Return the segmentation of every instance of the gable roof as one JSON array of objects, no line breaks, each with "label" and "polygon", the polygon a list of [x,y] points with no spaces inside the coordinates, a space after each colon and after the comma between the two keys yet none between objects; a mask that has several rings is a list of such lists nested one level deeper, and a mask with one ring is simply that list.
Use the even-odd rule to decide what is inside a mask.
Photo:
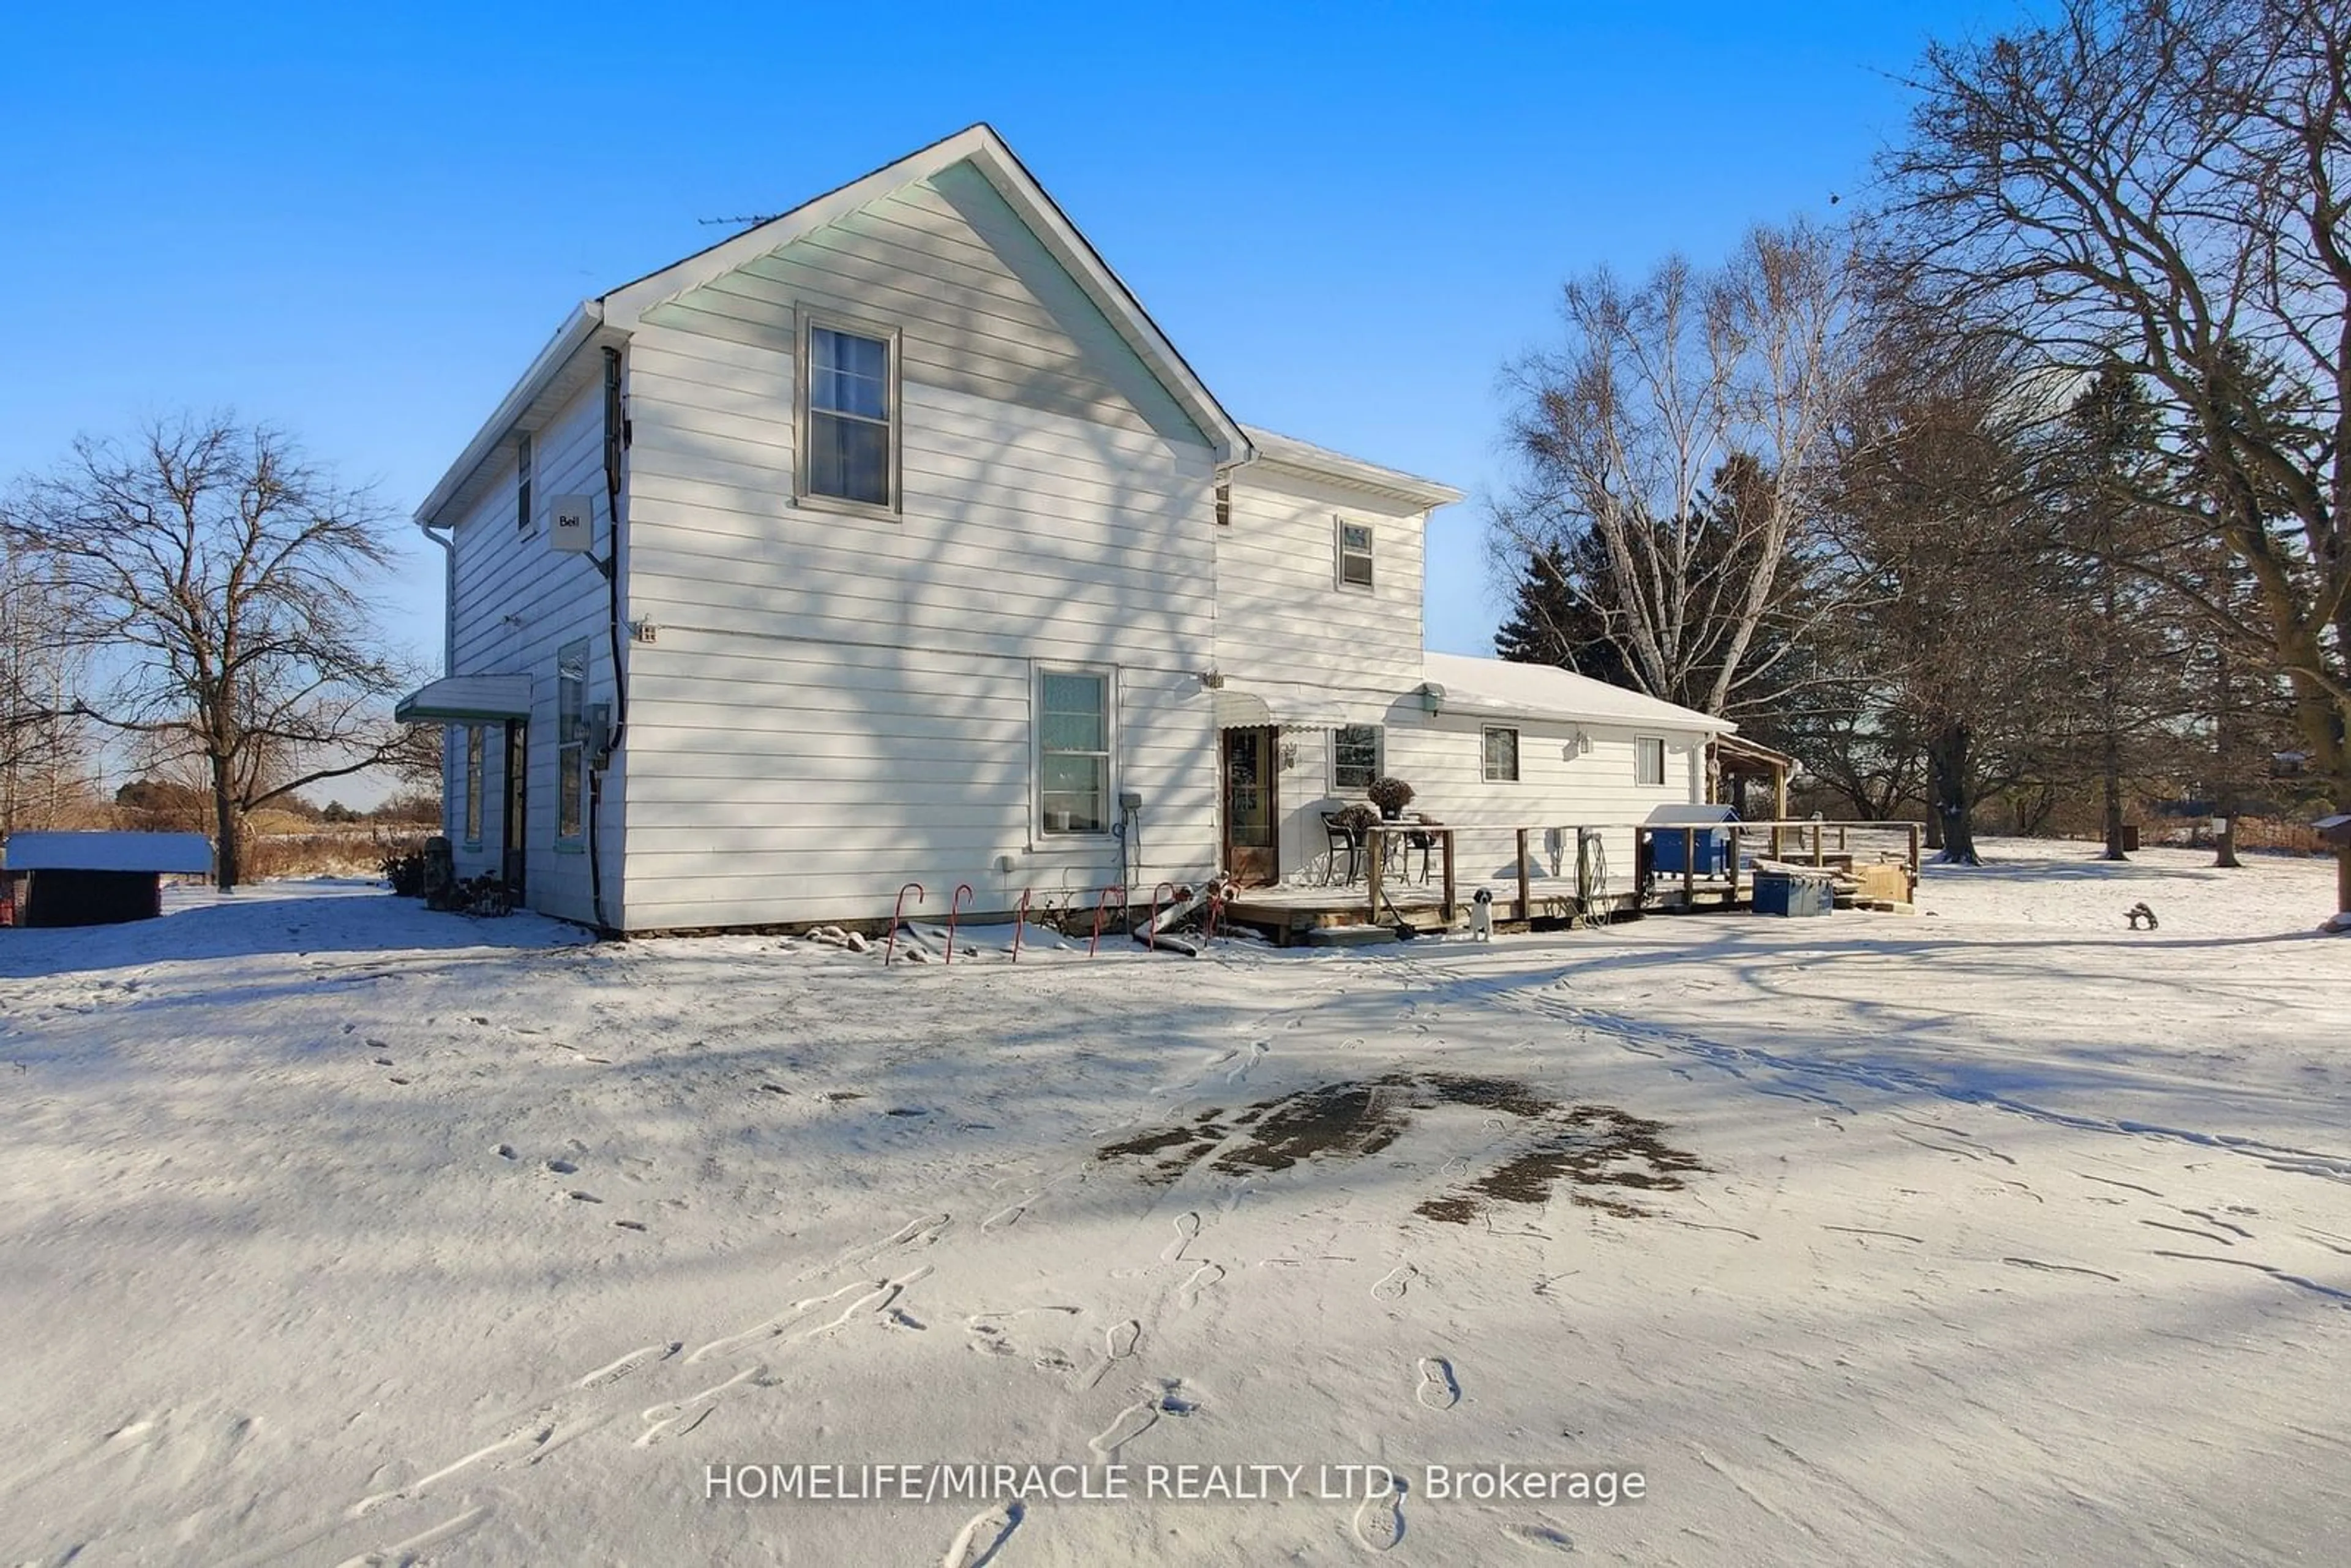
[{"label": "gable roof", "polygon": [[1631,726],[1646,726],[1724,734],[1737,730],[1736,723],[1554,666],[1434,653],[1424,654],[1424,675],[1440,689],[1443,709],[1498,716]]},{"label": "gable roof", "polygon": [[543,400],[586,348],[624,340],[649,310],[841,218],[888,193],[966,165],[993,189],[1207,440],[1219,467],[1249,459],[1249,440],[1126,287],[991,127],[980,122],[720,242],[590,299],[569,319],[416,512],[417,521],[430,527],[499,445],[516,421]]}]

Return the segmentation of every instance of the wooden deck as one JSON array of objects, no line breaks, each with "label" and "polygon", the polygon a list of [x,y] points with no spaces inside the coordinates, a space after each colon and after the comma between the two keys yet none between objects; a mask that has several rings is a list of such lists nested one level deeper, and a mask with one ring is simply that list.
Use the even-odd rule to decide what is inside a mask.
[{"label": "wooden deck", "polygon": [[[1468,904],[1480,885],[1492,893],[1496,929],[1510,931],[1571,924],[1579,918],[1606,920],[1638,912],[1643,905],[1629,889],[1595,898],[1586,909],[1572,878],[1531,878],[1527,911],[1519,908],[1517,883],[1507,879],[1465,883],[1448,908],[1441,884],[1382,883],[1378,917],[1374,918],[1368,886],[1363,882],[1335,885],[1273,886],[1246,889],[1225,907],[1224,920],[1254,928],[1280,945],[1349,941],[1349,936],[1328,934],[1393,928],[1400,922],[1418,932],[1441,932],[1464,924]],[[1699,885],[1698,907],[1720,907],[1729,903],[1729,886],[1719,880]]]},{"label": "wooden deck", "polygon": [[[1531,846],[1535,829],[1500,830],[1514,839],[1516,876],[1456,878],[1456,831],[1437,824],[1384,826],[1372,833],[1371,871],[1364,879],[1334,884],[1297,883],[1246,889],[1225,907],[1224,920],[1257,930],[1281,946],[1369,941],[1403,925],[1417,933],[1447,931],[1461,924],[1479,887],[1490,893],[1496,930],[1538,929],[1646,914],[1691,914],[1750,907],[1756,862],[1778,862],[1853,876],[1865,832],[1881,840],[1881,854],[1906,865],[1908,888],[1915,888],[1918,866],[1917,825],[1805,821],[1730,824],[1728,875],[1698,874],[1698,836],[1708,829],[1638,826],[1637,831],[1681,836],[1680,868],[1654,877],[1645,898],[1631,883],[1612,883],[1587,894],[1572,875],[1541,875]],[[1402,831],[1426,832],[1434,841],[1436,865],[1424,882],[1409,881],[1382,853],[1384,837]],[[1841,905],[1854,903],[1852,894],[1840,894]],[[1896,907],[1879,899],[1870,907]]]}]

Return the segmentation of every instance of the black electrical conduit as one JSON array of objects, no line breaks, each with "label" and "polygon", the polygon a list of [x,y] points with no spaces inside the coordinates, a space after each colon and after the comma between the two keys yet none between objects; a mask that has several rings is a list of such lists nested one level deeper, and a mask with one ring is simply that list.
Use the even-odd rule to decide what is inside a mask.
[{"label": "black electrical conduit", "polygon": [[[627,723],[627,688],[622,656],[618,552],[621,535],[620,497],[626,425],[623,411],[621,350],[608,345],[604,349],[603,459],[609,525],[608,556],[601,568],[608,584],[609,603],[608,630],[613,679],[614,712],[603,749],[608,765],[611,752],[622,745]],[[602,768],[588,770],[588,852],[593,913],[600,931],[608,930],[601,894],[600,831]]]}]

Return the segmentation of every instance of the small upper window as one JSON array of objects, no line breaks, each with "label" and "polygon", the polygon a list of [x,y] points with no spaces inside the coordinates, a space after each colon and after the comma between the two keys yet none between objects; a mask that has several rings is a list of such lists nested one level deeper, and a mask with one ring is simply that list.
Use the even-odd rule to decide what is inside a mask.
[{"label": "small upper window", "polygon": [[812,323],[808,329],[805,494],[883,507],[894,506],[893,344],[888,339],[862,335]]},{"label": "small upper window", "polygon": [[532,528],[532,496],[535,458],[533,441],[528,431],[517,434],[517,515],[518,531],[528,532]]},{"label": "small upper window", "polygon": [[1334,744],[1334,785],[1338,789],[1362,791],[1380,774],[1383,729],[1377,726],[1347,726],[1336,730]]},{"label": "small upper window", "polygon": [[1636,784],[1642,786],[1662,786],[1666,783],[1665,742],[1662,737],[1642,737],[1636,738]]},{"label": "small upper window", "polygon": [[1368,590],[1374,587],[1373,531],[1369,525],[1341,521],[1338,525],[1338,580],[1341,587]]},{"label": "small upper window", "polygon": [[1520,778],[1519,757],[1519,732],[1515,727],[1486,727],[1483,730],[1483,777],[1488,781],[1517,781]]}]

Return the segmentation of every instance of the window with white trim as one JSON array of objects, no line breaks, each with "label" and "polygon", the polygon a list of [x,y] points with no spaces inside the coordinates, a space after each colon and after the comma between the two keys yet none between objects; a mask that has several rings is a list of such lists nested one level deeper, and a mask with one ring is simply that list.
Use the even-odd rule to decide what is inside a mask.
[{"label": "window with white trim", "polygon": [[1374,534],[1370,525],[1339,519],[1336,526],[1337,581],[1342,589],[1369,591],[1374,588]]},{"label": "window with white trim", "polygon": [[897,506],[895,430],[897,390],[895,336],[854,331],[815,319],[808,319],[804,338],[801,496],[891,510]]},{"label": "window with white trim", "polygon": [[590,644],[583,640],[565,644],[558,654],[558,749],[556,833],[558,843],[577,844],[584,840],[584,812],[586,789],[585,699]]},{"label": "window with white trim", "polygon": [[1482,729],[1483,778],[1487,781],[1518,781],[1520,778],[1519,749],[1520,733],[1516,727],[1489,726]]},{"label": "window with white trim", "polygon": [[534,444],[530,432],[517,432],[517,460],[516,494],[517,528],[519,532],[528,532],[533,526],[533,482],[535,467]]},{"label": "window with white trim", "polygon": [[1333,786],[1339,790],[1363,791],[1381,774],[1384,731],[1380,726],[1345,726],[1333,732]]},{"label": "window with white trim", "polygon": [[1111,803],[1111,675],[1106,670],[1044,669],[1038,675],[1039,827],[1042,835],[1100,834],[1109,830]]},{"label": "window with white trim", "polygon": [[477,846],[482,841],[482,816],[484,791],[485,728],[476,723],[465,727],[463,821],[463,840],[468,846]]},{"label": "window with white trim", "polygon": [[1662,787],[1666,782],[1666,742],[1661,737],[1638,737],[1635,743],[1636,786]]}]

